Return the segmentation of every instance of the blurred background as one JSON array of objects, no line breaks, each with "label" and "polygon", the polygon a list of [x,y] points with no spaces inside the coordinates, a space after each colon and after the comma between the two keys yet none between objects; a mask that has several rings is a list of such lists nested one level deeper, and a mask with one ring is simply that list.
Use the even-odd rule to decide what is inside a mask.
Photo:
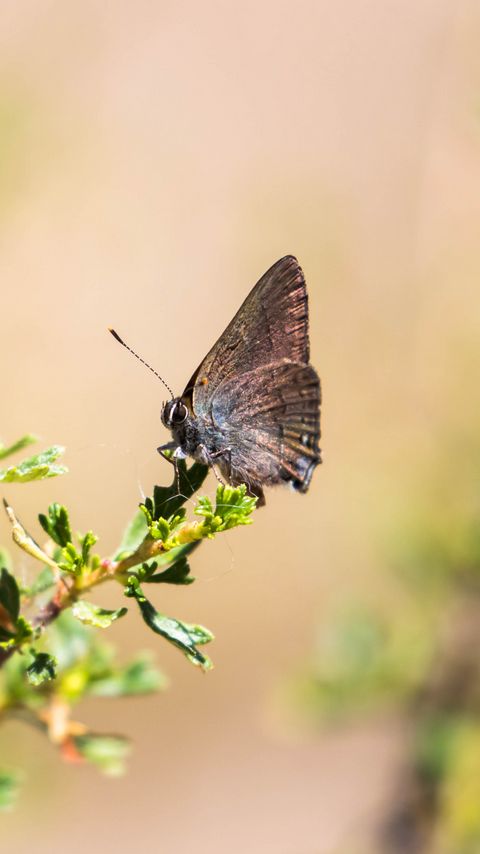
[{"label": "blurred background", "polygon": [[[370,854],[374,852],[480,852],[480,681],[475,653],[480,640],[479,425],[480,10],[476,2],[398,0],[232,3],[3,0],[0,24],[0,240],[1,322],[2,438],[7,443],[29,430],[67,447],[68,477],[5,491],[25,525],[41,539],[35,514],[53,500],[68,504],[76,530],[95,529],[103,552],[112,550],[141,496],[172,475],[154,449],[168,438],[159,420],[164,388],[106,334],[111,324],[179,391],[261,274],[284,253],[297,254],[309,284],[312,361],[323,379],[323,462],[306,497],[273,490],[252,528],[234,532],[201,549],[192,561],[196,585],[162,591],[162,607],[184,619],[199,621],[215,631],[214,671],[204,677],[132,618],[110,629],[123,654],[151,647],[171,682],[168,692],[145,699],[88,701],[79,713],[87,723],[133,736],[135,748],[127,776],[109,781],[89,767],[67,766],[40,736],[12,723],[0,731],[1,764],[25,765],[25,784],[17,810],[1,819],[5,850],[80,853],[87,843],[101,850],[191,851],[213,854]],[[100,604],[117,607],[117,592],[107,589]],[[10,532],[0,519],[0,540],[7,543]],[[29,571],[28,558],[16,555],[21,572]]]}]

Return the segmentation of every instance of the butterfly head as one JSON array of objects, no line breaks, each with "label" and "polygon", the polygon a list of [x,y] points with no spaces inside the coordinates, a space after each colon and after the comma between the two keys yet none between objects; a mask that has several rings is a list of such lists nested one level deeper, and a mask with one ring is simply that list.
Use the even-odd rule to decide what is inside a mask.
[{"label": "butterfly head", "polygon": [[173,398],[173,399],[165,403],[162,408],[161,417],[164,426],[171,430],[183,424],[187,419],[189,411],[187,407],[180,398]]},{"label": "butterfly head", "polygon": [[163,425],[171,431],[173,439],[173,446],[171,442],[168,447],[175,447],[177,455],[182,457],[191,456],[200,461],[207,462],[198,458],[198,449],[202,441],[200,434],[198,422],[191,410],[181,397],[175,397],[163,404],[161,414],[161,418]]}]

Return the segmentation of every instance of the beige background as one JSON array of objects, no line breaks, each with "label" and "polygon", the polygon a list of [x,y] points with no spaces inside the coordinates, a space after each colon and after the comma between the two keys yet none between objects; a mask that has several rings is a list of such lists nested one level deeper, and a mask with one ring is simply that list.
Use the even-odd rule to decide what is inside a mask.
[{"label": "beige background", "polygon": [[[104,329],[112,324],[179,390],[263,271],[283,253],[298,255],[310,286],[312,360],[324,380],[323,442],[325,460],[306,497],[273,491],[252,529],[233,533],[203,547],[194,560],[195,586],[156,594],[166,611],[213,628],[215,671],[204,677],[131,618],[110,631],[124,653],[152,647],[172,681],[167,694],[142,700],[90,702],[78,712],[93,726],[132,734],[136,743],[128,777],[110,782],[89,768],[65,767],[43,739],[11,724],[0,736],[1,762],[29,766],[19,811],[1,819],[8,850],[47,852],[97,850],[195,851],[202,854],[321,854],[340,850],[357,854],[360,837],[373,826],[402,750],[402,726],[388,718],[324,734],[307,732],[278,701],[283,683],[312,656],[326,610],[369,586],[381,587],[385,533],[444,440],[478,412],[480,141],[479,4],[446,0],[382,0],[326,2],[59,2],[3,0],[0,18],[0,230],[2,438],[8,442],[27,430],[67,446],[68,478],[5,491],[25,524],[38,534],[34,515],[52,499],[67,502],[78,530],[94,527],[108,553],[144,490],[171,475],[154,450],[167,437],[159,418],[164,391],[154,378],[115,344]],[[101,601],[114,607],[118,591],[104,589]]]}]

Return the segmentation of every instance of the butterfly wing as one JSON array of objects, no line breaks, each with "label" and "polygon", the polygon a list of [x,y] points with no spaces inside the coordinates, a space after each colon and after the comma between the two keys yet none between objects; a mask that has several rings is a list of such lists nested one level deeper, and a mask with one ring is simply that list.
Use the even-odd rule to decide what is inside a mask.
[{"label": "butterfly wing", "polygon": [[229,325],[206,356],[187,385],[182,398],[201,424],[206,446],[225,477],[232,484],[246,483],[263,504],[263,486],[287,481],[302,493],[307,490],[315,467],[320,461],[319,441],[320,433],[320,381],[315,371],[309,363],[308,302],[304,275],[294,256],[286,256],[274,264],[256,284]]},{"label": "butterfly wing", "polygon": [[307,490],[315,467],[321,460],[318,444],[320,433],[320,381],[313,366],[284,360],[263,366],[221,383],[212,399],[211,414],[215,427],[228,451],[220,462],[220,469],[232,484],[247,483],[252,493],[258,495],[263,503],[262,486],[287,482],[302,493]]},{"label": "butterfly wing", "polygon": [[305,280],[297,260],[292,256],[286,256],[275,263],[256,284],[226,329],[203,360],[186,386],[183,397],[197,416],[208,417],[211,401],[218,387],[227,379],[282,359],[307,364],[309,359],[308,324],[308,303]]}]

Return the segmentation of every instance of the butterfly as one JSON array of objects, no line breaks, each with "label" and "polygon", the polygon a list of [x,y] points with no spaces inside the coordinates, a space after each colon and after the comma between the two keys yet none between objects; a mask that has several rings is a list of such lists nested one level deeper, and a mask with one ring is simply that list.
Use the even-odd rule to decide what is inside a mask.
[{"label": "butterfly", "polygon": [[[300,492],[307,492],[315,468],[321,461],[319,445],[321,392],[319,377],[309,361],[308,300],[304,275],[296,258],[288,255],[275,263],[255,285],[230,323],[195,371],[181,396],[174,397],[162,406],[162,423],[171,431],[172,441],[158,448],[159,453],[172,449],[174,457],[183,458],[189,456],[199,462],[218,468],[224,479],[233,485],[246,484],[250,494],[257,497],[259,506],[265,504],[263,488],[286,482]],[[114,331],[110,330],[119,341],[131,350]]]}]

